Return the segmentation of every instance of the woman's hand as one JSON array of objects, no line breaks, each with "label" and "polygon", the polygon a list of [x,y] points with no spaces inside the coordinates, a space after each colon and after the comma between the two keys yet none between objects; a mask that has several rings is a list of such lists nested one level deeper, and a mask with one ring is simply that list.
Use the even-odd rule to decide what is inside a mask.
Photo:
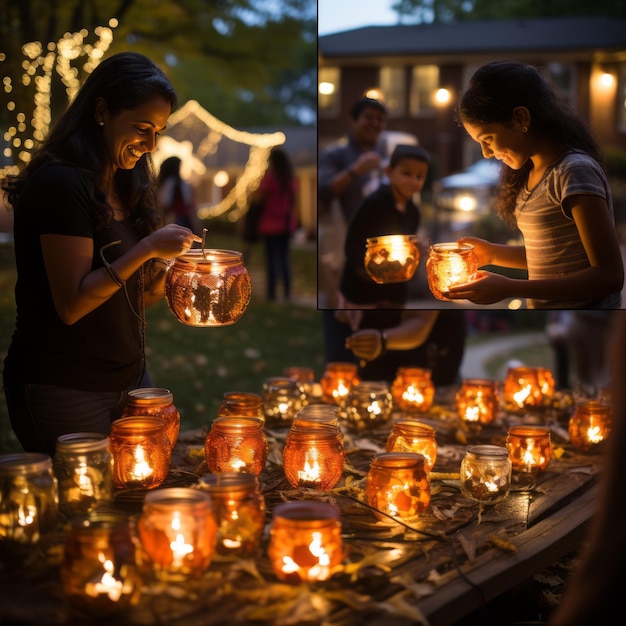
[{"label": "woman's hand", "polygon": [[452,300],[461,299],[465,299],[477,304],[487,305],[495,303],[513,295],[514,289],[514,280],[496,273],[482,271],[474,273],[474,280],[463,284],[452,287],[445,295]]},{"label": "woman's hand", "polygon": [[383,347],[383,341],[381,331],[374,329],[364,329],[357,332],[349,336],[346,340],[345,346],[353,352],[359,358],[369,361],[375,359],[382,353]]},{"label": "woman's hand", "polygon": [[474,237],[462,237],[457,240],[457,244],[469,244],[473,246],[475,255],[476,255],[478,263],[478,267],[482,267],[491,264],[493,260],[493,253],[492,244],[486,240]]},{"label": "woman's hand", "polygon": [[168,224],[145,237],[144,241],[149,247],[151,251],[150,257],[170,259],[174,258],[188,251],[192,246],[194,242],[202,243],[202,238],[195,234],[189,228],[175,224]]}]

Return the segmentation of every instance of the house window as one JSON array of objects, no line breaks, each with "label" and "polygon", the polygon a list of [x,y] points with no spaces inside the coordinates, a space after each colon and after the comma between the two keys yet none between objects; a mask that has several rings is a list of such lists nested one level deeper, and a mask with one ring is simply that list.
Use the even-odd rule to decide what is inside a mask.
[{"label": "house window", "polygon": [[410,112],[411,116],[422,116],[425,114],[431,114],[435,112],[434,95],[439,87],[439,68],[435,65],[419,65],[413,67],[411,80],[410,103]]},{"label": "house window", "polygon": [[320,67],[318,70],[318,115],[321,117],[329,117],[336,116],[339,111],[339,100],[340,70],[336,67]]},{"label": "house window", "polygon": [[576,108],[576,74],[573,65],[554,62],[546,64],[545,74],[549,81],[551,86],[561,101],[573,110]]},{"label": "house window", "polygon": [[379,73],[379,84],[388,113],[388,117],[403,117],[406,113],[406,93],[404,68],[400,67],[381,67]]}]

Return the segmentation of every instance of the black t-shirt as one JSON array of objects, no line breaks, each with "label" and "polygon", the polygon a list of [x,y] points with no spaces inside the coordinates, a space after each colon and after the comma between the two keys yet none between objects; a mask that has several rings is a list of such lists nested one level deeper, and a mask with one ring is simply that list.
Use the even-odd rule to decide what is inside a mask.
[{"label": "black t-shirt", "polygon": [[340,282],[340,291],[348,301],[357,304],[374,304],[383,302],[402,308],[407,300],[408,282],[400,283],[378,284],[368,275],[364,265],[367,238],[393,234],[415,235],[418,231],[420,220],[419,208],[410,199],[407,203],[404,212],[398,210],[390,185],[383,184],[365,199],[349,224],[345,242],[345,262]]},{"label": "black t-shirt", "polygon": [[[122,243],[105,250],[107,261],[112,262],[135,244],[140,239],[130,221],[113,221],[106,227],[97,229],[94,208],[94,187],[86,174],[75,167],[52,162],[43,166],[34,173],[24,188],[14,212],[14,241],[17,275],[15,294],[17,312],[16,324],[3,371],[5,382],[48,384],[89,391],[121,391],[137,383],[142,355],[140,323],[127,302],[122,288],[96,309],[72,325],[65,324],[58,316],[53,303],[40,244],[40,234],[56,234],[92,238],[94,242],[93,269],[103,266],[98,250],[103,246],[119,239]],[[141,302],[138,271],[126,283],[130,302],[135,312],[141,315]]]}]

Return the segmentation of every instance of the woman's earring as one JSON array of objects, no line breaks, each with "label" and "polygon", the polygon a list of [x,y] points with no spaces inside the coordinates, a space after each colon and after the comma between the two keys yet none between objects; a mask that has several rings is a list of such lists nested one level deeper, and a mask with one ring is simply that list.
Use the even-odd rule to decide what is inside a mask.
[{"label": "woman's earring", "polygon": [[103,125],[104,127],[104,122],[103,120],[99,120],[98,123],[98,125],[102,127]]},{"label": "woman's earring", "polygon": [[523,127],[522,130],[523,133],[526,133],[528,131],[528,127]]}]

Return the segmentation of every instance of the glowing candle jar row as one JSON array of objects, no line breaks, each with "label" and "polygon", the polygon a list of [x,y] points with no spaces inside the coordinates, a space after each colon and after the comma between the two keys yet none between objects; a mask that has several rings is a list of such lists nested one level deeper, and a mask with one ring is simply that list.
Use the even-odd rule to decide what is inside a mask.
[{"label": "glowing candle jar row", "polygon": [[371,462],[366,479],[366,494],[369,505],[378,510],[374,514],[383,521],[388,521],[388,517],[384,514],[403,519],[413,519],[426,510],[430,502],[430,488],[423,455],[413,453],[390,452],[375,455]]},{"label": "glowing candle jar row", "polygon": [[461,491],[465,496],[482,503],[496,503],[502,501],[508,496],[510,489],[512,469],[512,464],[506,447],[491,445],[474,445],[467,447],[465,455],[461,463],[460,471]]},{"label": "glowing candle jar row", "polygon": [[417,268],[420,256],[416,235],[385,235],[367,239],[364,260],[364,266],[367,273],[373,281],[379,284],[406,282],[412,278]]},{"label": "glowing candle jar row", "polygon": [[436,429],[429,425],[412,419],[400,419],[394,423],[386,443],[386,448],[387,452],[409,452],[419,454],[424,457],[424,468],[427,474],[431,471],[435,464],[437,456]]},{"label": "glowing candle jar row", "polygon": [[437,299],[448,300],[446,295],[450,288],[471,281],[478,268],[478,262],[472,245],[452,243],[439,243],[431,246],[426,264],[427,279],[430,290]]},{"label": "glowing candle jar row", "polygon": [[592,451],[600,448],[608,438],[611,431],[612,419],[611,404],[595,400],[589,400],[576,405],[574,412],[567,423],[571,442],[576,449],[583,451]]},{"label": "glowing candle jar row", "polygon": [[547,428],[528,426],[516,426],[510,428],[507,434],[506,444],[512,464],[513,470],[530,473],[544,471],[549,465],[551,458],[551,441],[550,432]]},{"label": "glowing candle jar row", "polygon": [[180,581],[201,576],[209,566],[214,555],[217,533],[217,524],[214,516],[211,497],[207,492],[192,488],[166,488],[147,493],[144,500],[142,511],[137,523],[137,533],[140,544],[140,561],[149,567],[157,579],[168,581]]},{"label": "glowing candle jar row", "polygon": [[393,400],[389,387],[386,382],[370,381],[364,381],[352,387],[348,395],[344,406],[347,423],[357,430],[380,425],[386,423],[390,418],[393,407]]},{"label": "glowing candle jar row", "polygon": [[455,397],[457,413],[461,419],[469,423],[474,423],[484,425],[490,424],[494,420],[497,415],[499,407],[499,402],[498,385],[496,381],[481,379],[464,379]]},{"label": "glowing candle jar row", "polygon": [[512,412],[522,412],[527,409],[545,406],[554,393],[555,383],[552,373],[548,368],[523,366],[508,369],[504,382],[503,392],[506,409]]},{"label": "glowing candle jar row", "polygon": [[317,501],[286,502],[274,508],[270,529],[270,539],[268,549],[268,556],[274,573],[279,580],[290,583],[321,581],[326,580],[342,569],[342,562],[344,555],[339,510],[329,503]]},{"label": "glowing candle jar row", "polygon": [[352,387],[358,385],[361,381],[358,375],[358,369],[356,363],[342,362],[332,362],[327,364],[325,371],[320,380],[323,401],[343,407],[350,391]]},{"label": "glowing candle jar row", "polygon": [[418,413],[428,411],[432,405],[434,400],[435,389],[430,369],[406,366],[398,368],[391,390],[394,403],[397,408],[408,413]]}]

